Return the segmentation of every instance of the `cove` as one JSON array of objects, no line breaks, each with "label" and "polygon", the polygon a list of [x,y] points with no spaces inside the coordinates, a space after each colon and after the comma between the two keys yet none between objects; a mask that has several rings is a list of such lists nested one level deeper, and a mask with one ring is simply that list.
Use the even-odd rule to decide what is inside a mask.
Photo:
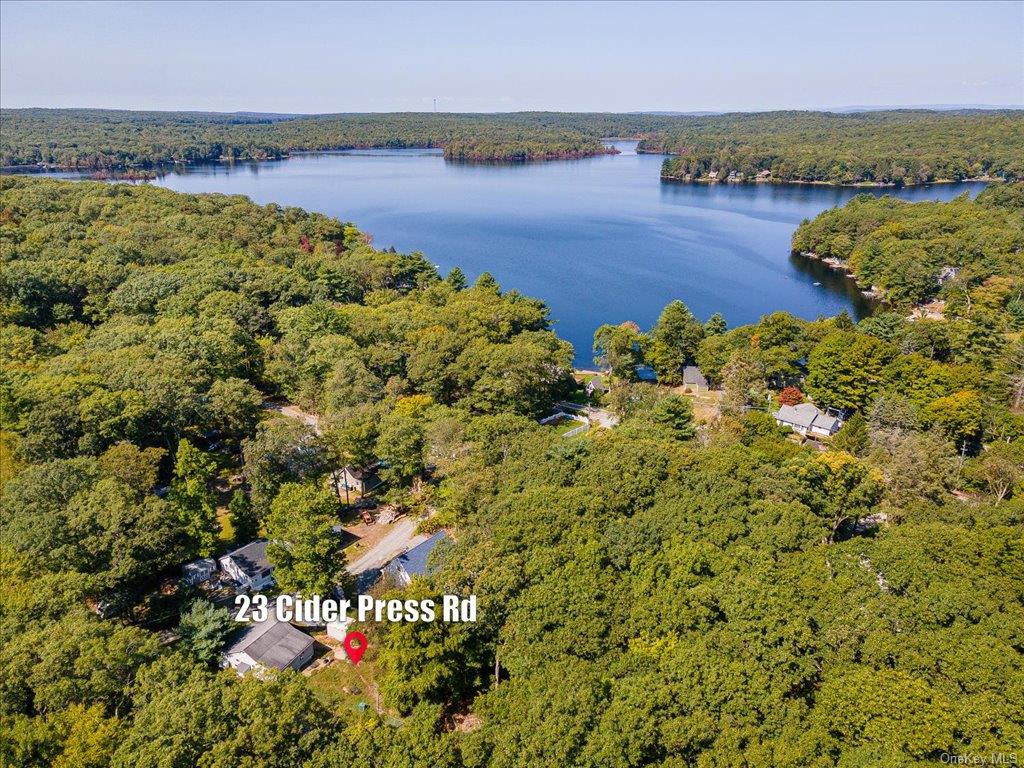
[{"label": "cove", "polygon": [[[647,330],[667,302],[681,298],[702,321],[718,310],[732,326],[756,321],[762,315],[780,309],[809,319],[846,310],[857,319],[870,312],[870,305],[850,281],[819,263],[790,255],[790,236],[800,222],[867,190],[803,185],[697,185],[660,182],[661,156],[635,154],[635,142],[615,142],[622,154],[575,160],[516,165],[471,165],[446,162],[436,150],[389,150],[302,154],[281,161],[231,165],[213,164],[182,168],[160,177],[153,183],[183,192],[219,192],[245,195],[258,202],[298,206],[350,221],[373,236],[375,247],[421,252],[444,272],[457,265],[472,279],[489,270],[503,287],[543,299],[551,309],[555,331],[575,346],[577,366],[592,366],[591,339],[598,325],[633,320]],[[983,183],[868,190],[870,194],[894,194],[910,200],[947,200],[966,191],[976,195]]]}]

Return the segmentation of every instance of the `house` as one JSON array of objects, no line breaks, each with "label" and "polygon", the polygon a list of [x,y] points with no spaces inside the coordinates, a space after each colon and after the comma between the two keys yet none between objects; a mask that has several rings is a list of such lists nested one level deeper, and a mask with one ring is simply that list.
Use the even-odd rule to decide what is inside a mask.
[{"label": "house", "polygon": [[683,384],[685,388],[695,392],[706,391],[709,389],[709,384],[706,378],[697,366],[685,366],[683,370]]},{"label": "house", "polygon": [[411,583],[412,577],[426,574],[428,570],[427,563],[429,556],[440,543],[449,538],[446,532],[442,531],[435,534],[425,541],[412,549],[396,557],[385,566],[383,571],[393,577],[395,582],[402,586],[407,586]]},{"label": "house", "polygon": [[378,473],[382,465],[381,462],[376,462],[368,466],[361,468],[350,466],[345,467],[338,478],[337,487],[339,492],[353,492],[359,495],[364,495],[371,492],[383,483]]},{"label": "house", "polygon": [[784,405],[772,415],[780,426],[786,426],[803,435],[807,435],[827,437],[834,435],[839,431],[843,423],[841,419],[827,414],[823,412],[811,403],[802,403],[794,406]]},{"label": "house", "polygon": [[716,169],[710,169],[706,174],[708,179],[714,181],[718,181],[719,171]]},{"label": "house", "polygon": [[954,279],[958,276],[959,272],[958,268],[951,266],[944,266],[938,274],[937,280],[938,284],[942,285],[949,281]]},{"label": "house", "polygon": [[771,178],[771,170],[762,170],[757,174],[757,178],[761,180],[765,180]]},{"label": "house", "polygon": [[186,584],[193,586],[203,583],[209,580],[217,570],[217,562],[212,558],[207,557],[185,564],[182,568],[182,581]]},{"label": "house", "polygon": [[591,378],[587,383],[585,389],[588,395],[601,394],[608,392],[609,388],[605,380],[604,376],[598,375]]},{"label": "house", "polygon": [[287,668],[300,670],[313,658],[314,642],[310,636],[286,622],[279,621],[272,616],[262,622],[254,622],[241,631],[222,654],[221,667],[234,669],[241,676],[255,668],[283,670]]},{"label": "house", "polygon": [[242,589],[248,591],[259,591],[275,584],[272,569],[266,554],[267,541],[263,539],[258,539],[221,557],[219,561],[222,571]]}]

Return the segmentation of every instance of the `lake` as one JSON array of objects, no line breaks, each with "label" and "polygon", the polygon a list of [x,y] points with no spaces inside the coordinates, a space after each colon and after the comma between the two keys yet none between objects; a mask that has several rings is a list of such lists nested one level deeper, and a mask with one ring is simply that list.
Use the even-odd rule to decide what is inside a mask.
[{"label": "lake", "polygon": [[[615,142],[623,153],[581,160],[513,165],[448,164],[437,152],[422,150],[370,151],[306,154],[271,163],[197,166],[162,176],[154,183],[179,191],[243,194],[258,202],[298,206],[350,221],[373,236],[375,247],[421,252],[444,272],[458,264],[471,279],[489,270],[504,287],[543,299],[550,306],[556,332],[575,346],[577,366],[592,365],[592,334],[600,324],[633,320],[647,330],[667,302],[681,298],[702,321],[718,310],[731,326],[753,322],[766,313],[781,309],[809,319],[846,310],[860,318],[871,308],[851,281],[816,262],[790,255],[790,237],[799,223],[866,190],[803,185],[698,185],[663,183],[658,179],[662,156],[635,154],[636,142]],[[976,195],[982,183],[907,188],[894,193],[911,200],[949,199],[967,190]]]}]

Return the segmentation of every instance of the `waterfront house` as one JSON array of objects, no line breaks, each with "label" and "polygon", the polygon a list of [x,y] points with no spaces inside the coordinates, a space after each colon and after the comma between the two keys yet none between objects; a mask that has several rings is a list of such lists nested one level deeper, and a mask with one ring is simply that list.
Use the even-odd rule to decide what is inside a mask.
[{"label": "waterfront house", "polygon": [[271,616],[263,622],[253,622],[238,634],[222,654],[221,663],[222,668],[232,668],[241,676],[252,670],[262,671],[272,669],[283,670],[288,668],[300,670],[313,658],[314,640],[307,634],[287,623]]},{"label": "waterfront house", "polygon": [[221,568],[227,577],[234,581],[240,589],[247,591],[259,591],[274,585],[273,569],[266,555],[267,540],[259,539],[224,555],[219,560]]},{"label": "waterfront house", "polygon": [[428,557],[441,542],[448,539],[448,534],[442,531],[435,534],[419,545],[396,557],[385,566],[383,571],[391,576],[399,586],[408,586],[411,582],[413,577],[428,573]]},{"label": "waterfront house", "polygon": [[779,410],[773,413],[776,422],[781,426],[786,426],[805,436],[830,437],[839,431],[843,423],[841,419],[823,412],[811,403],[801,403],[795,406],[787,405],[781,406]]}]

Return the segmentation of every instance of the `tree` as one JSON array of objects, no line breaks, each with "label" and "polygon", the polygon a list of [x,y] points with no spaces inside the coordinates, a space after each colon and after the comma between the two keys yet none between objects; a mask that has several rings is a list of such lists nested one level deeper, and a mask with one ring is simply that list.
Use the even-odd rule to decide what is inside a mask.
[{"label": "tree", "polygon": [[965,474],[973,484],[984,489],[999,503],[1012,494],[1024,479],[1024,440],[1018,439],[1011,442],[997,441],[987,446],[978,457],[971,460],[965,468]]},{"label": "tree", "polygon": [[800,389],[794,386],[787,386],[779,393],[778,400],[781,405],[787,405],[794,406],[803,402],[804,397]]},{"label": "tree", "polygon": [[500,293],[500,286],[494,276],[489,272],[485,271],[480,274],[474,284],[474,287],[487,292]]},{"label": "tree", "polygon": [[705,330],[682,301],[676,300],[669,303],[663,310],[651,334],[650,343],[645,353],[646,359],[658,374],[659,381],[668,384],[677,384],[682,382],[682,368],[695,358],[699,344],[704,337]]},{"label": "tree", "polygon": [[326,595],[343,580],[345,562],[341,539],[332,529],[337,523],[337,501],[331,494],[310,484],[286,483],[279,488],[266,522],[266,529],[269,542],[267,549],[268,558],[273,565],[275,580],[282,591],[298,593],[304,596]]},{"label": "tree", "polygon": [[835,449],[846,452],[858,457],[863,456],[870,446],[870,440],[866,421],[860,412],[856,412],[843,425],[839,432],[831,439],[830,446]]},{"label": "tree", "polygon": [[259,535],[259,521],[249,495],[242,490],[236,490],[232,495],[228,508],[228,517],[233,533],[235,542],[241,543],[251,541]]},{"label": "tree", "polygon": [[154,448],[140,449],[130,442],[122,441],[108,448],[99,458],[98,462],[102,471],[109,476],[115,477],[137,493],[144,494],[151,492],[157,481],[160,462],[165,454],[164,449]]},{"label": "tree", "polygon": [[258,416],[263,399],[259,391],[248,380],[231,377],[224,379],[219,379],[211,386],[209,394],[209,405],[213,423],[217,424],[224,437],[236,443],[244,438],[251,436],[258,421]]},{"label": "tree", "polygon": [[424,465],[424,430],[422,420],[415,417],[392,413],[383,420],[376,446],[377,453],[386,464],[384,473],[395,485],[404,485],[423,473]]},{"label": "tree", "polygon": [[242,445],[246,476],[251,488],[251,498],[258,518],[262,520],[282,483],[313,480],[323,475],[327,470],[326,453],[319,439],[308,427],[293,420],[281,418],[271,420],[258,426],[255,437],[244,441]]},{"label": "tree", "polygon": [[230,614],[225,610],[204,599],[198,599],[192,602],[187,612],[182,614],[178,627],[178,633],[185,647],[192,656],[201,662],[210,663],[216,662],[219,654],[234,627]]},{"label": "tree", "polygon": [[764,376],[761,367],[747,355],[737,349],[721,372],[724,394],[723,402],[727,407],[737,410],[756,402],[765,402]]},{"label": "tree", "polygon": [[975,391],[965,390],[950,395],[938,398],[927,405],[921,412],[921,421],[925,427],[937,426],[943,430],[947,437],[959,445],[976,439],[981,433],[983,417],[983,405],[981,399]]},{"label": "tree", "polygon": [[468,285],[466,276],[462,269],[455,265],[449,272],[444,281],[455,290],[460,291],[464,290]]},{"label": "tree", "polygon": [[216,511],[216,498],[208,486],[216,469],[216,463],[212,458],[187,441],[181,440],[176,455],[174,477],[168,499],[179,519],[194,551],[204,557],[213,553],[219,529]]},{"label": "tree", "polygon": [[688,440],[695,436],[697,431],[694,421],[693,407],[690,399],[684,396],[670,395],[658,401],[651,413],[652,420],[658,425],[664,428],[676,440]]},{"label": "tree", "polygon": [[636,369],[643,361],[643,350],[644,338],[635,325],[625,324],[617,325],[603,325],[595,331],[593,347],[597,364],[609,370],[613,376],[626,381],[636,380]]},{"label": "tree", "polygon": [[894,348],[874,337],[845,331],[830,334],[816,346],[809,357],[806,390],[816,403],[843,409],[860,410],[866,408],[880,391],[884,378],[884,368],[895,354]]},{"label": "tree", "polygon": [[706,337],[721,335],[725,333],[727,329],[726,321],[720,312],[714,312],[704,325],[704,332]]},{"label": "tree", "polygon": [[884,487],[882,474],[850,454],[840,451],[827,451],[807,460],[800,461],[795,467],[797,475],[807,488],[807,493],[804,498],[805,503],[825,518],[830,526],[829,542],[833,540],[843,525],[864,516],[880,499]]}]

